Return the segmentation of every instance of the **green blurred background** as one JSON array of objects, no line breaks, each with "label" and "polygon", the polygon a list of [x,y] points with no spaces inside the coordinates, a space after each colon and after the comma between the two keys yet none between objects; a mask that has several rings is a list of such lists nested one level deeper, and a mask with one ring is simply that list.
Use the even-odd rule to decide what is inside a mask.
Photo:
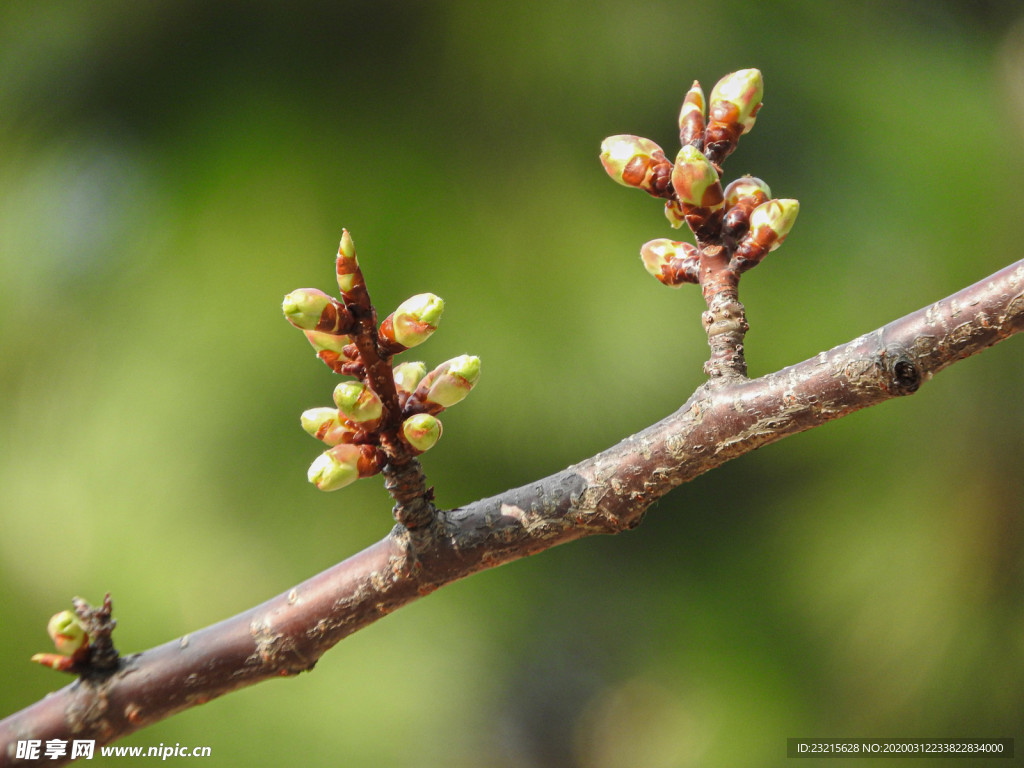
[{"label": "green blurred background", "polygon": [[[296,424],[302,409],[328,403],[335,378],[280,315],[280,297],[300,285],[333,289],[333,258],[342,227],[351,229],[377,305],[386,313],[410,294],[430,290],[448,302],[443,328],[416,356],[435,364],[464,351],[482,356],[485,374],[473,396],[445,417],[445,439],[423,459],[440,504],[451,507],[531,481],[597,452],[674,410],[701,381],[706,349],[697,290],[668,291],[645,274],[636,255],[643,241],[671,234],[657,201],[611,183],[596,158],[601,139],[616,132],[646,135],[676,153],[676,112],[690,82],[757,65],[766,77],[765,109],[726,167],[727,180],[750,171],[803,208],[788,244],[742,281],[752,376],[799,361],[934,301],[1021,257],[1019,180],[1024,169],[1024,27],[1017,2],[478,2],[231,2],[94,0],[90,2],[6,2],[0,8],[0,715],[18,710],[66,680],[27,661],[48,646],[44,623],[76,593],[96,602],[112,591],[122,652],[140,651],[248,608],[377,540],[390,529],[389,501],[377,478],[329,495],[306,484],[305,468],[320,451]],[[787,736],[1021,737],[1024,714],[1023,341],[1014,339],[947,371],[919,392],[736,460],[659,501],[638,531],[576,543],[452,585],[342,642],[308,676],[258,685],[134,734],[126,744],[211,745],[211,766],[645,766],[784,765]]]}]

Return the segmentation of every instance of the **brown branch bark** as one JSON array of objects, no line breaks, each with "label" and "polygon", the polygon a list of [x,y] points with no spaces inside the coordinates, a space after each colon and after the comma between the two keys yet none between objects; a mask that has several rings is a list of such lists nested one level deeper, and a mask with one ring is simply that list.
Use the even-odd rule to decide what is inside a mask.
[{"label": "brown branch bark", "polygon": [[117,672],[100,679],[81,679],[0,722],[0,766],[33,764],[14,759],[18,739],[92,739],[103,745],[182,710],[259,681],[310,670],[323,653],[345,637],[407,603],[459,578],[592,534],[615,533],[638,525],[650,504],[671,489],[741,454],[891,398],[911,394],[941,369],[1024,330],[1024,261],[1020,261],[945,299],[808,360],[757,379],[698,389],[677,412],[601,453],[535,483],[438,514],[430,526],[411,531],[399,525],[381,541],[281,595],[232,618],[144,652],[123,658]]}]

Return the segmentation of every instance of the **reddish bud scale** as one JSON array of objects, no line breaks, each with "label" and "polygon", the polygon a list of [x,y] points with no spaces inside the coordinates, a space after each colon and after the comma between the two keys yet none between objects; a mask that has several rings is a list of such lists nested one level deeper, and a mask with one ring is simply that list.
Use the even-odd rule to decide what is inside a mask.
[{"label": "reddish bud scale", "polygon": [[699,258],[676,258],[662,266],[661,270],[655,277],[664,285],[675,288],[687,283],[694,284],[699,284]]},{"label": "reddish bud scale", "polygon": [[386,463],[386,458],[380,449],[371,445],[359,445],[360,455],[357,461],[357,469],[360,478],[370,477],[379,473]]},{"label": "reddish bud scale", "polygon": [[316,353],[318,358],[322,361],[333,371],[340,374],[343,373],[343,368],[348,362],[341,357],[338,353],[330,350],[321,350]]},{"label": "reddish bud scale", "polygon": [[667,158],[662,151],[658,150],[649,158],[637,155],[629,161],[622,172],[622,179],[625,184],[642,189],[654,197],[664,197],[671,181],[672,164]]},{"label": "reddish bud scale", "polygon": [[712,121],[708,126],[705,133],[704,151],[709,160],[719,166],[736,148],[740,136],[743,132],[743,126],[738,123],[728,123]]},{"label": "reddish bud scale", "polygon": [[730,238],[735,241],[741,238],[749,230],[749,215],[754,206],[753,204],[747,205],[740,205],[732,207],[726,214],[723,220],[722,229],[722,235],[726,238]]},{"label": "reddish bud scale", "polygon": [[407,349],[404,345],[399,344],[395,339],[393,314],[387,317],[381,324],[379,331],[380,340],[387,349],[394,354],[396,354]]},{"label": "reddish bud scale", "polygon": [[666,285],[675,286],[687,283],[698,284],[700,268],[698,256],[689,256],[672,260],[663,270],[664,277],[660,276],[657,278]]},{"label": "reddish bud scale", "polygon": [[777,235],[768,228],[762,228],[757,231],[748,233],[732,255],[730,267],[738,273],[744,272],[760,263],[771,249],[771,245],[777,240]]},{"label": "reddish bud scale", "polygon": [[73,672],[76,664],[76,660],[69,656],[50,653],[39,653],[32,656],[29,661],[51,668],[56,671],[69,673]]},{"label": "reddish bud scale", "polygon": [[339,370],[337,372],[343,375],[352,376],[361,380],[365,378],[366,374],[366,368],[360,361],[346,361],[341,363]]},{"label": "reddish bud scale", "polygon": [[699,242],[707,242],[717,239],[720,235],[724,213],[724,209],[720,207],[714,210],[704,207],[700,208],[683,203],[683,208],[685,221]]},{"label": "reddish bud scale", "polygon": [[[726,237],[738,240],[746,234],[749,228],[750,215],[755,208],[768,200],[768,195],[762,190],[756,190],[751,194],[741,197],[728,209],[723,221],[722,234]],[[727,206],[729,200],[727,195]]]},{"label": "reddish bud scale", "polygon": [[347,308],[341,302],[329,297],[330,301],[325,307],[317,324],[313,330],[334,335],[346,335],[353,329],[353,320]]}]

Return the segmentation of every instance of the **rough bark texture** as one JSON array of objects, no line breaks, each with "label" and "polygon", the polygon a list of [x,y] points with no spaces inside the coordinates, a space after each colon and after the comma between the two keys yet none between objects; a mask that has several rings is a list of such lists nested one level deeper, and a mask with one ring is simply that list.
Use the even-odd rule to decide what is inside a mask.
[{"label": "rough bark texture", "polygon": [[[615,533],[639,525],[648,506],[671,489],[741,454],[893,397],[911,394],[942,368],[1024,330],[1024,260],[948,298],[808,360],[755,380],[735,379],[726,386],[703,386],[674,414],[593,457],[542,480],[459,508],[439,512],[431,524],[411,531],[399,524],[385,539],[277,597],[242,614],[150,650],[123,658],[118,669],[106,678],[81,679],[0,722],[0,766],[33,764],[14,759],[18,739],[93,739],[103,745],[177,712],[250,684],[311,669],[322,654],[345,637],[407,603],[461,577],[592,534]],[[42,759],[38,764],[57,765],[60,761]]]}]

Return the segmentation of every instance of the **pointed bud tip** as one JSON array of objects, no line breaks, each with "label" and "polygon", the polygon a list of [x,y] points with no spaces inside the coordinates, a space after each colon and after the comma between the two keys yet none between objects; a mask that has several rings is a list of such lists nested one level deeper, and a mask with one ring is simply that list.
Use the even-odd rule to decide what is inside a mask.
[{"label": "pointed bud tip", "polygon": [[359,266],[353,241],[347,229],[344,228],[336,260],[336,275],[339,288],[343,297],[347,297],[356,285]]},{"label": "pointed bud tip", "polygon": [[[683,100],[678,119],[680,130],[687,130],[697,133],[703,131],[706,108],[705,94],[696,79]],[[686,140],[692,140],[695,136],[687,136]]]},{"label": "pointed bud tip", "polygon": [[355,258],[355,247],[351,235],[347,229],[343,229],[343,231],[339,247],[339,255],[349,259]]},{"label": "pointed bud tip", "polygon": [[462,355],[451,360],[451,366],[448,371],[459,376],[471,384],[475,384],[479,379],[481,368],[481,361],[478,356],[468,355]]}]

